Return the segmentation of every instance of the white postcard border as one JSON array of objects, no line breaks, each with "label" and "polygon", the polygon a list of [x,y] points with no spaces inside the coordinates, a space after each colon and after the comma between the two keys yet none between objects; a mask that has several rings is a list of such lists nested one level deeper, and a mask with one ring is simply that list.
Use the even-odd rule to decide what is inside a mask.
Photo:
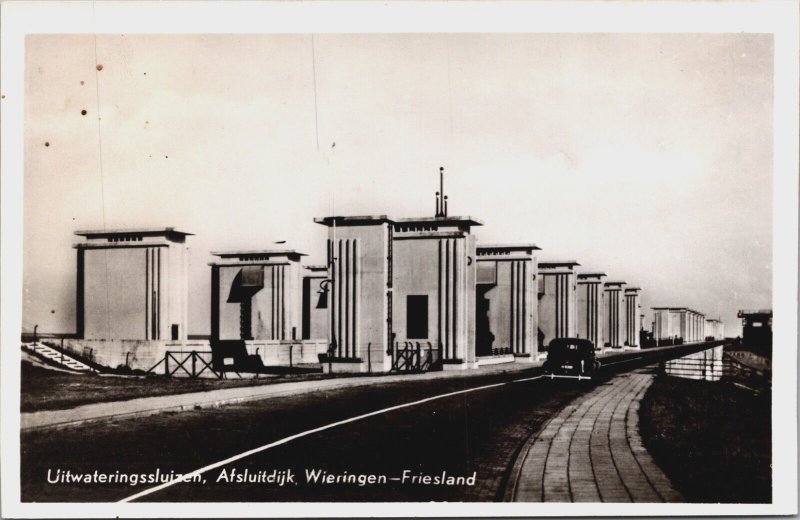
[{"label": "white postcard border", "polygon": [[[511,516],[728,515],[797,514],[797,369],[798,137],[798,14],[795,2],[744,3],[576,2],[429,2],[295,2],[258,3],[252,2],[3,2],[2,7],[2,128],[1,187],[2,343],[0,366],[2,373],[2,434],[0,438],[2,469],[2,516],[7,517],[34,517],[167,516],[171,517],[254,516]],[[485,32],[734,32],[773,33],[775,38],[773,299],[775,352],[774,356],[773,461],[773,505],[681,504],[591,504],[401,503],[388,506],[371,504],[263,503],[241,504],[32,504],[19,502],[19,342],[22,288],[23,98],[24,36],[35,33],[134,33]]]}]

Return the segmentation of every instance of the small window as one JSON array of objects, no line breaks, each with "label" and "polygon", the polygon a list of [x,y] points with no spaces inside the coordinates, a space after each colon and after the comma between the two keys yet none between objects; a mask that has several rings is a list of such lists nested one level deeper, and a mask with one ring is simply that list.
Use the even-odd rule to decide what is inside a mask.
[{"label": "small window", "polygon": [[407,339],[428,339],[428,295],[407,295]]}]

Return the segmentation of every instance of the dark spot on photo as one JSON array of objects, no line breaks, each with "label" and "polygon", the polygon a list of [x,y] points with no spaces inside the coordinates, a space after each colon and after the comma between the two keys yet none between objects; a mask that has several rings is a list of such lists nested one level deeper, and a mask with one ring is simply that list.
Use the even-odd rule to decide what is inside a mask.
[{"label": "dark spot on photo", "polygon": [[81,109],[81,115],[85,115],[84,116],[87,114],[87,110],[83,109],[82,111]]},{"label": "dark spot on photo", "polygon": [[84,85],[84,81],[80,81],[80,85]]},{"label": "dark spot on photo", "polygon": [[96,67],[98,71],[102,71],[103,70],[103,66],[102,64],[98,64]]},{"label": "dark spot on photo", "polygon": [[48,142],[46,142],[44,143],[46,147],[49,147],[50,145],[50,143]]}]

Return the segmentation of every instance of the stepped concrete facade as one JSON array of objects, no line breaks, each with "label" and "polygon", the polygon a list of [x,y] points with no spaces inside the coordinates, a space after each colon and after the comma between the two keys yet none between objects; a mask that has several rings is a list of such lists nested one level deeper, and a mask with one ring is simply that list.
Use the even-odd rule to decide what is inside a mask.
[{"label": "stepped concrete facade", "polygon": [[535,360],[537,348],[538,313],[537,278],[538,262],[534,255],[540,248],[534,244],[514,244],[510,245],[481,245],[477,246],[476,305],[476,357],[486,357],[506,354],[513,356],[512,360],[529,362]]},{"label": "stepped concrete facade", "polygon": [[435,351],[444,369],[465,369],[475,364],[475,311],[476,243],[470,229],[483,223],[470,217],[434,217],[391,219],[384,215],[355,217],[334,216],[314,220],[329,228],[328,246],[329,310],[328,314],[330,351],[324,366],[326,370],[354,372],[385,372],[391,370],[396,350],[419,343],[425,352]]},{"label": "stepped concrete facade", "polygon": [[291,250],[259,250],[247,251],[212,252],[219,259],[211,264],[211,340],[283,340],[298,339],[302,332],[301,298],[302,294],[302,271],[301,260],[304,254]]},{"label": "stepped concrete facade", "polygon": [[551,341],[558,338],[575,337],[577,333],[577,275],[575,268],[581,264],[574,260],[566,261],[543,261],[539,263],[538,270],[539,281],[538,285],[539,315],[538,348],[540,352],[544,352]]},{"label": "stepped concrete facade", "polygon": [[625,310],[625,319],[624,346],[627,348],[641,348],[639,331],[640,327],[640,312],[641,308],[640,299],[640,293],[641,289],[638,287],[627,287],[624,292]]},{"label": "stepped concrete facade", "polygon": [[185,340],[187,336],[188,310],[188,249],[186,238],[192,234],[169,228],[147,229],[76,231],[76,235],[84,237],[85,241],[75,245],[77,252],[77,336],[84,339],[97,340]]},{"label": "stepped concrete facade", "polygon": [[625,325],[625,310],[624,287],[627,283],[623,281],[608,281],[604,283],[605,301],[605,316],[604,347],[613,348],[620,348],[624,345]]},{"label": "stepped concrete facade", "polygon": [[603,344],[605,316],[605,293],[603,289],[603,281],[607,275],[602,272],[585,272],[577,274],[577,303],[578,307],[577,312],[578,322],[577,337],[587,339],[593,343],[598,350],[603,349]]}]

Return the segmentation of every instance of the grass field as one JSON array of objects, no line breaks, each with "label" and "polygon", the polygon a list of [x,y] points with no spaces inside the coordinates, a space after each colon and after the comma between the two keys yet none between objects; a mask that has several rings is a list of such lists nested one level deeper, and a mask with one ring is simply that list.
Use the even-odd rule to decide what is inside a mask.
[{"label": "grass field", "polygon": [[258,379],[250,377],[241,379],[203,379],[169,378],[162,376],[129,376],[68,373],[64,371],[57,371],[23,361],[21,369],[21,409],[23,413],[44,410],[66,409],[85,404],[133,399],[141,397],[146,397],[212,390],[223,388],[270,384],[292,381],[321,379],[326,376],[320,373],[304,374],[260,375]]},{"label": "grass field", "polygon": [[640,430],[645,446],[673,483],[689,502],[714,503],[771,503],[771,396],[768,391],[758,396],[724,382],[697,381],[659,375],[640,404]]}]

